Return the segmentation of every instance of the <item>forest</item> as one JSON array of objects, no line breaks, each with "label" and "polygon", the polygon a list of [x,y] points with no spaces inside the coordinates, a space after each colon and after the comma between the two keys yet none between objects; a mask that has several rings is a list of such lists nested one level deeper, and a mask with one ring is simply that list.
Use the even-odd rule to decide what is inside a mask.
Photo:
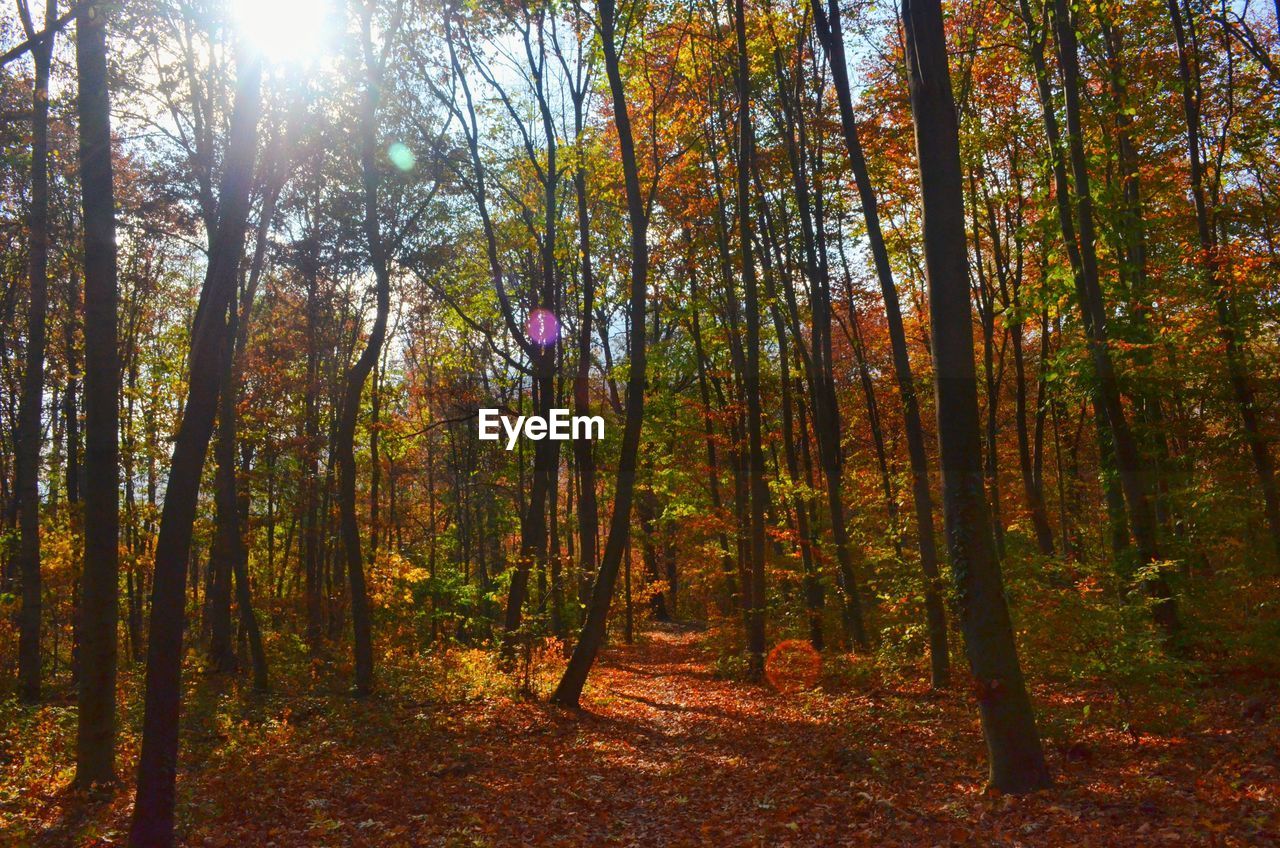
[{"label": "forest", "polygon": [[7,846],[409,846],[1280,845],[1280,0],[0,0],[0,844]]}]

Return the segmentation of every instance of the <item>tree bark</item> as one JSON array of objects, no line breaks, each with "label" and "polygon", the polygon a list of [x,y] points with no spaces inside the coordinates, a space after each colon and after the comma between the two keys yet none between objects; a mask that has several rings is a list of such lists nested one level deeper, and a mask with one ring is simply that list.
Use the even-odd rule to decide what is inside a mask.
[{"label": "tree bark", "polygon": [[[750,106],[750,73],[745,26],[744,0],[735,0],[734,18],[736,39],[738,106],[737,213],[746,328],[746,368],[743,380],[747,406],[748,478],[749,495],[748,532],[747,636],[748,676],[757,680],[763,677],[766,646],[765,619],[765,514],[769,504],[762,446],[762,411],[760,383],[760,311],[758,285],[752,241],[752,205],[750,196],[751,164],[755,155]],[[855,610],[857,606],[857,592],[849,586]],[[841,539],[837,534],[836,545],[841,547]],[[838,526],[833,513],[833,528]]]},{"label": "tree bark", "polygon": [[939,0],[905,0],[902,11],[922,202],[925,260],[928,285],[946,531],[956,587],[959,618],[978,695],[980,714],[990,760],[990,785],[1004,792],[1023,793],[1046,787],[1050,782],[1020,666],[984,497],[965,222],[957,119],[948,70],[942,11]]},{"label": "tree bark", "polygon": [[[49,85],[53,35],[32,45],[31,52],[35,68],[32,108],[32,126],[30,186],[30,205],[28,213],[28,302],[25,368],[20,391],[15,460],[15,494],[17,499],[19,540],[16,569],[20,576],[22,589],[19,613],[18,682],[20,699],[33,703],[41,698],[41,642],[42,608],[39,475],[41,459],[47,300],[49,237]],[[19,0],[19,10],[28,39],[37,37],[26,0]],[[46,0],[45,28],[56,20],[56,0]]]},{"label": "tree bark", "polygon": [[820,0],[813,0],[815,23],[827,57],[837,98],[845,143],[858,192],[874,265],[884,301],[895,374],[901,399],[912,474],[912,487],[925,592],[927,624],[929,630],[932,684],[936,687],[945,686],[949,679],[949,654],[947,646],[946,619],[943,601],[927,457],[914,376],[911,368],[900,304],[879,221],[877,201],[858,136],[847,69],[838,0],[829,0],[829,9],[823,10]]},{"label": "tree bark", "polygon": [[364,349],[348,372],[335,436],[336,456],[340,471],[339,486],[340,531],[344,548],[349,586],[354,648],[355,694],[364,697],[372,692],[374,671],[369,604],[356,510],[356,463],[354,453],[355,432],[364,385],[378,360],[387,327],[390,298],[390,272],[379,217],[379,174],[377,161],[376,122],[380,102],[381,82],[372,39],[372,9],[367,5],[361,7],[366,77],[362,103],[360,160],[362,176],[364,228],[369,258],[375,277],[376,310],[374,323]]},{"label": "tree bark", "polygon": [[609,533],[580,636],[564,673],[551,699],[554,703],[568,707],[577,707],[588,675],[602,645],[611,600],[624,553],[629,549],[630,523],[642,424],[646,367],[645,318],[649,256],[647,240],[648,212],[642,192],[625,87],[620,71],[615,31],[615,0],[598,0],[598,21],[604,61],[609,84],[623,170],[630,232],[629,365],[626,389],[626,412]]},{"label": "tree bark", "polygon": [[248,217],[261,109],[261,59],[246,57],[241,62],[218,202],[217,227],[210,235],[209,261],[191,336],[188,391],[171,461],[155,557],[142,744],[129,840],[130,848],[169,848],[173,843],[175,789],[178,743],[185,586],[200,480],[217,410],[223,346],[233,342],[227,337],[226,312],[235,292]]},{"label": "tree bark", "polygon": [[116,696],[119,547],[119,397],[121,374],[117,335],[118,290],[114,192],[106,38],[106,3],[93,2],[81,11],[76,28],[80,170],[84,235],[85,430],[84,559],[80,608],[76,785],[83,788],[115,781]]},{"label": "tree bark", "polygon": [[1230,385],[1263,498],[1263,511],[1273,546],[1273,564],[1280,567],[1280,489],[1277,485],[1274,461],[1261,428],[1253,383],[1244,359],[1245,338],[1233,315],[1230,275],[1223,273],[1211,207],[1206,192],[1200,146],[1200,105],[1199,68],[1193,66],[1194,57],[1189,54],[1186,31],[1179,0],[1166,0],[1177,45],[1192,194],[1200,252],[1199,258],[1205,278],[1212,288],[1219,338],[1224,350]]}]

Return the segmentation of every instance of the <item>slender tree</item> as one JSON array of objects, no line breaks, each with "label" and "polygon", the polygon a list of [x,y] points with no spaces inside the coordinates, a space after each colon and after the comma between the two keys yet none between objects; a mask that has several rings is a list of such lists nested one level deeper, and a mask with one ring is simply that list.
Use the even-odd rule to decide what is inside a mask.
[{"label": "slender tree", "polygon": [[386,335],[390,298],[390,271],[380,219],[379,196],[380,173],[377,159],[376,122],[381,93],[382,60],[373,42],[372,26],[373,4],[363,3],[358,10],[366,74],[360,120],[360,160],[363,193],[364,229],[369,259],[375,278],[376,309],[374,322],[362,353],[347,373],[335,439],[340,472],[339,493],[340,525],[349,583],[354,640],[355,688],[356,695],[367,695],[372,691],[374,671],[369,603],[356,511],[356,462],[354,452],[355,432],[364,386],[377,361]]},{"label": "slender tree", "polygon": [[597,19],[606,74],[608,79],[623,170],[630,233],[629,368],[626,390],[626,411],[609,532],[579,639],[551,700],[562,706],[577,707],[588,675],[602,645],[614,589],[624,554],[629,557],[631,515],[643,417],[646,364],[645,320],[649,264],[648,233],[649,211],[641,184],[630,115],[619,62],[615,0],[597,0]]},{"label": "slender tree", "polygon": [[917,519],[918,542],[925,585],[926,613],[930,644],[931,677],[934,687],[945,686],[949,678],[949,663],[945,611],[942,598],[928,466],[915,382],[910,363],[898,294],[881,228],[877,201],[858,133],[846,60],[839,2],[830,0],[824,10],[821,0],[812,0],[815,24],[831,71],[847,153],[854,176],[874,265],[884,301],[895,374],[901,400],[911,468],[913,500]]},{"label": "slender tree", "polygon": [[39,476],[43,430],[42,417],[44,393],[49,241],[49,86],[54,38],[51,28],[57,17],[56,0],[45,0],[45,36],[39,40],[27,0],[17,0],[18,11],[29,42],[35,73],[32,97],[30,192],[28,215],[28,279],[27,338],[24,373],[20,391],[16,445],[15,482],[19,534],[17,568],[22,584],[21,604],[18,616],[19,635],[18,656],[19,695],[25,701],[38,701],[41,695],[42,656],[41,645],[42,607]]},{"label": "slender tree", "polygon": [[[1074,24],[1067,4],[1054,0],[1052,17],[1062,66],[1067,135],[1064,153],[1044,59],[1044,32],[1031,36],[1031,55],[1041,101],[1046,137],[1050,147],[1059,220],[1073,274],[1077,301],[1084,324],[1096,382],[1096,403],[1101,410],[1134,541],[1142,566],[1152,566],[1160,561],[1158,534],[1150,491],[1141,456],[1123,402],[1111,352],[1106,310],[1100,285],[1092,199],[1081,124],[1078,50]],[[1164,575],[1153,571],[1142,580],[1152,600],[1152,616],[1167,637],[1177,632],[1180,625],[1173,593]],[[1021,0],[1020,8],[1029,33],[1036,28],[1027,0]],[[1072,180],[1066,177],[1069,157]]]},{"label": "slender tree", "polygon": [[200,481],[217,411],[224,345],[233,344],[227,332],[226,312],[235,295],[248,220],[261,106],[262,58],[246,51],[239,56],[235,99],[217,206],[216,227],[210,234],[208,265],[193,326],[188,361],[188,389],[171,460],[155,554],[142,742],[129,840],[130,848],[171,848],[173,839],[178,744],[185,586]]},{"label": "slender tree", "polygon": [[[752,240],[751,165],[754,155],[750,100],[750,67],[747,45],[744,0],[735,0],[734,24],[737,50],[738,117],[737,214],[746,324],[746,369],[743,380],[747,406],[747,428],[749,485],[748,578],[746,585],[748,674],[756,680],[763,676],[766,645],[765,622],[765,513],[769,504],[762,445],[762,410],[760,384],[760,301]],[[847,586],[859,615],[855,635],[862,629],[855,587]],[[865,644],[865,633],[855,637]]]},{"label": "slender tree", "polygon": [[1263,512],[1271,538],[1276,563],[1280,566],[1280,487],[1277,483],[1273,456],[1260,426],[1258,405],[1254,385],[1245,360],[1245,339],[1235,315],[1230,276],[1224,265],[1217,236],[1213,205],[1206,190],[1205,169],[1201,147],[1201,103],[1203,95],[1198,64],[1188,45],[1188,24],[1194,25],[1194,13],[1190,8],[1184,16],[1180,0],[1166,0],[1176,44],[1189,165],[1189,173],[1199,248],[1199,264],[1210,287],[1233,398],[1263,497]]}]

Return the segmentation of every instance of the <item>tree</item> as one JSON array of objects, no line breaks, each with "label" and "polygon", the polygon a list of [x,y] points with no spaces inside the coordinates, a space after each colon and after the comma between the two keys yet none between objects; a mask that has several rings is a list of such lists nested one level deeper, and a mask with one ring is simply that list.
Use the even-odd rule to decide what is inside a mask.
[{"label": "tree", "polygon": [[982,725],[988,748],[990,785],[1004,792],[1023,793],[1049,786],[1049,777],[1019,661],[984,495],[980,441],[959,135],[947,56],[940,0],[906,0],[902,13],[923,214],[923,233],[935,375],[935,385],[946,533],[956,589],[959,619],[970,667],[975,679]]},{"label": "tree", "polygon": [[609,532],[581,632],[567,666],[550,700],[564,707],[577,707],[588,675],[603,642],[608,614],[622,558],[629,552],[630,524],[643,416],[646,364],[645,316],[649,261],[648,234],[649,211],[642,191],[626,91],[620,69],[616,30],[617,24],[615,0],[597,0],[597,18],[623,170],[630,233],[629,370],[626,391],[626,413]]},{"label": "tree", "polygon": [[[748,672],[753,679],[763,678],[766,646],[765,621],[765,515],[768,499],[762,444],[760,372],[760,308],[757,275],[752,246],[751,176],[754,151],[750,104],[751,94],[744,0],[735,0],[734,24],[737,47],[738,123],[737,194],[737,214],[746,324],[746,370],[743,376],[747,408],[747,428],[749,483],[748,578],[744,586],[746,599]],[[855,585],[845,587],[852,597],[851,609],[859,611],[854,626],[854,637],[861,645],[866,642]],[[833,527],[838,534],[843,527],[843,517],[833,511]]]},{"label": "tree", "polygon": [[[16,445],[15,497],[18,507],[19,533],[17,569],[21,577],[22,592],[19,616],[19,664],[20,696],[25,700],[35,702],[41,697],[42,656],[41,647],[42,609],[39,476],[43,429],[42,418],[45,361],[49,242],[49,85],[54,37],[50,34],[39,42],[27,0],[16,0],[35,68],[31,120],[32,130],[31,151],[28,266],[27,346],[19,406]],[[57,17],[56,0],[46,0],[45,30],[49,32]]]},{"label": "tree", "polygon": [[217,411],[224,347],[233,343],[227,332],[227,312],[235,294],[243,252],[257,149],[262,57],[243,53],[238,63],[238,79],[227,150],[217,204],[216,228],[211,232],[208,264],[191,334],[186,401],[171,460],[156,550],[147,662],[143,738],[129,841],[131,848],[169,848],[173,843],[176,770],[177,765],[185,586],[200,480]]},{"label": "tree", "polygon": [[[1142,566],[1150,572],[1142,580],[1152,600],[1152,616],[1168,638],[1179,630],[1176,603],[1165,576],[1159,571],[1160,553],[1154,511],[1142,459],[1123,405],[1111,351],[1106,312],[1099,277],[1091,190],[1080,116],[1079,65],[1075,30],[1067,8],[1054,0],[1053,17],[1062,68],[1067,122],[1067,154],[1063,150],[1044,59],[1044,33],[1031,39],[1031,55],[1042,106],[1045,132],[1050,148],[1059,222],[1072,270],[1077,302],[1082,317],[1097,385],[1095,401],[1104,418],[1128,516],[1129,526]],[[1036,27],[1026,0],[1021,0],[1020,9],[1029,33]],[[1073,181],[1068,183],[1065,163],[1069,154]],[[1076,204],[1074,221],[1071,209],[1073,196]]]},{"label": "tree", "polygon": [[106,39],[107,10],[104,3],[93,2],[81,10],[76,30],[80,170],[84,228],[85,436],[84,538],[85,552],[79,624],[80,664],[79,668],[76,782],[81,788],[114,781],[119,555],[119,398],[121,378],[117,329],[118,284],[112,151]]},{"label": "tree", "polygon": [[361,696],[371,693],[374,673],[369,602],[356,511],[356,463],[354,453],[355,430],[365,383],[377,360],[386,335],[390,298],[390,271],[381,229],[378,204],[379,174],[376,149],[376,124],[381,86],[381,68],[372,39],[372,4],[361,4],[359,17],[366,77],[360,119],[360,164],[362,177],[363,221],[369,259],[375,278],[376,309],[374,322],[364,349],[347,373],[336,435],[337,457],[340,468],[339,500],[341,532],[350,586],[355,668],[355,693]]},{"label": "tree", "polygon": [[881,229],[877,201],[858,134],[846,62],[838,0],[831,0],[824,11],[821,0],[812,0],[815,24],[831,70],[847,152],[856,183],[876,272],[884,301],[895,371],[903,412],[912,472],[913,492],[922,570],[925,582],[926,613],[929,632],[932,682],[935,687],[945,686],[949,677],[949,655],[947,645],[945,612],[940,591],[941,581],[937,558],[928,467],[915,383],[910,364],[898,295]]},{"label": "tree", "polygon": [[1193,203],[1199,247],[1199,261],[1212,292],[1212,297],[1233,397],[1263,497],[1263,512],[1270,534],[1276,562],[1280,566],[1280,487],[1276,480],[1274,459],[1260,426],[1256,393],[1244,359],[1244,339],[1235,316],[1231,280],[1223,267],[1222,246],[1218,244],[1213,208],[1207,196],[1201,147],[1201,100],[1203,96],[1199,68],[1187,45],[1187,22],[1194,23],[1194,13],[1189,7],[1185,23],[1180,0],[1168,0],[1167,5],[1176,43]]}]

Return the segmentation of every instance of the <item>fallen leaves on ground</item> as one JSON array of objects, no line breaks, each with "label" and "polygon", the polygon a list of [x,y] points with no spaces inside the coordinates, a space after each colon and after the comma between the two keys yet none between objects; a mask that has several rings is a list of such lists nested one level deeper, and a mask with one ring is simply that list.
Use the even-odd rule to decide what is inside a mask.
[{"label": "fallen leaves on ground", "polygon": [[[638,644],[606,650],[578,712],[511,696],[439,700],[400,691],[369,699],[280,696],[262,705],[261,712],[187,745],[180,782],[182,843],[191,846],[308,846],[622,846],[1061,845],[1065,846],[1162,845],[1254,846],[1280,844],[1280,736],[1275,719],[1249,720],[1227,699],[1202,702],[1200,729],[1164,736],[1093,729],[1069,746],[1048,749],[1056,788],[1024,798],[984,792],[984,752],[975,713],[961,686],[937,694],[921,686],[876,684],[853,691],[812,690],[787,693],[717,677],[699,632],[673,627],[647,633]],[[21,808],[43,832],[34,845],[123,845],[130,792],[99,803],[63,789],[6,801],[0,815]],[[1081,693],[1036,692],[1042,711],[1059,709]]]}]

